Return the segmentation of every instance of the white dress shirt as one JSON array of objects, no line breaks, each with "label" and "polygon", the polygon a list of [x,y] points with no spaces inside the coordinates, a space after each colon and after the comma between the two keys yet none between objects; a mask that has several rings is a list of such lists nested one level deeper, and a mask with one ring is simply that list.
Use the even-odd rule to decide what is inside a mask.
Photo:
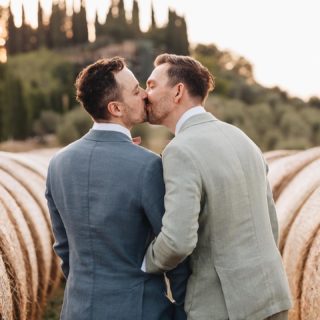
[{"label": "white dress shirt", "polygon": [[191,117],[198,114],[205,113],[206,111],[203,106],[195,106],[188,110],[184,113],[183,114],[178,121],[176,125],[175,131],[175,135],[177,135],[179,132],[183,124]]},{"label": "white dress shirt", "polygon": [[93,130],[99,130],[110,131],[114,131],[122,133],[126,135],[132,140],[132,137],[130,132],[128,129],[121,125],[112,123],[100,123],[94,122],[93,126],[92,127]]}]

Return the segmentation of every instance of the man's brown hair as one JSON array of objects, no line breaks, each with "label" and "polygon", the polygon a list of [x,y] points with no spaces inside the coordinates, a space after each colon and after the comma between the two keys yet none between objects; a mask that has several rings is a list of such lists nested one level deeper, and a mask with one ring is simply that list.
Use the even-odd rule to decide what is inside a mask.
[{"label": "man's brown hair", "polygon": [[178,55],[165,53],[160,55],[155,59],[154,64],[156,66],[166,63],[170,64],[168,71],[169,85],[173,86],[180,82],[184,83],[189,93],[193,97],[200,97],[203,102],[206,98],[209,92],[213,90],[215,85],[215,81],[213,76],[206,67],[205,67],[198,61],[192,58],[193,57]]},{"label": "man's brown hair", "polygon": [[121,99],[122,98],[121,89],[115,78],[114,74],[122,70],[126,65],[123,58],[119,57],[115,57],[110,59],[102,59],[88,66],[81,71],[77,77],[75,84],[76,90],[76,98],[83,106],[88,113],[95,119],[107,119],[109,115],[106,107],[109,102]]}]

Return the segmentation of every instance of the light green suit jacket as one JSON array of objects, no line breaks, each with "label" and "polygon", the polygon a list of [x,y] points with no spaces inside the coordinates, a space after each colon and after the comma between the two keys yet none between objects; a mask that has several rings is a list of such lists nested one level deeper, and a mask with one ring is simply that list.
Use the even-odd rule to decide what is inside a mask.
[{"label": "light green suit jacket", "polygon": [[189,118],[183,125],[180,131],[164,150],[163,155],[164,178],[166,187],[165,208],[162,231],[157,238],[149,247],[147,252],[146,267],[148,272],[160,272],[172,269],[189,255],[192,272],[188,283],[185,307],[189,320],[260,320],[291,307],[289,287],[277,246],[278,228],[275,208],[267,177],[267,167],[262,154],[258,147],[238,128],[218,120],[208,112]]}]

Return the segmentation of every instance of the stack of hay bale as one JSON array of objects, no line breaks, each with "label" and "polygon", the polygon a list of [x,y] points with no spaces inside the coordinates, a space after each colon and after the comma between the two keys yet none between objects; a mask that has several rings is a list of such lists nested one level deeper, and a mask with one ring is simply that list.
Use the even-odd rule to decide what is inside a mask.
[{"label": "stack of hay bale", "polygon": [[266,153],[265,156],[269,164],[269,180],[271,184],[276,205],[279,223],[279,231],[280,235],[279,246],[283,259],[284,264],[288,277],[294,303],[294,307],[289,311],[289,320],[316,320],[320,319],[320,147],[303,151],[286,153],[286,151],[279,151]]},{"label": "stack of hay bale", "polygon": [[54,254],[52,249],[53,241],[49,216],[44,195],[47,166],[52,152],[39,152],[19,154],[0,152],[0,318],[5,320],[18,319],[26,319],[31,320],[40,318],[48,296],[59,284],[61,277],[58,258]]}]

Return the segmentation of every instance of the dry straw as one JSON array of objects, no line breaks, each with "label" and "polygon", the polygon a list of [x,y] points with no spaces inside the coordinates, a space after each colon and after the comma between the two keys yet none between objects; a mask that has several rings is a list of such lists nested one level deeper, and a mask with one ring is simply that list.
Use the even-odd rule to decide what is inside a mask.
[{"label": "dry straw", "polygon": [[13,304],[11,290],[10,286],[10,282],[5,265],[1,253],[0,255],[0,319],[5,320],[13,320]]},{"label": "dry straw", "polygon": [[320,147],[317,147],[285,157],[282,158],[275,161],[270,164],[268,178],[273,191],[273,196],[276,201],[281,193],[296,174],[309,164],[317,159],[320,159]]},{"label": "dry straw", "polygon": [[320,226],[320,217],[319,213],[320,193],[320,186],[312,194],[304,204],[300,211],[299,211],[287,237],[283,252],[283,259],[288,277],[293,299],[294,299],[294,306],[290,311],[290,320],[296,320],[300,319],[300,302],[302,289],[301,287],[304,273],[305,263],[309,253],[310,247]]},{"label": "dry straw", "polygon": [[7,158],[12,160],[33,171],[39,175],[43,178],[45,178],[47,173],[47,167],[43,165],[41,165],[34,160],[27,156],[27,155],[16,153],[0,152],[0,157],[3,158]]},{"label": "dry straw", "polygon": [[[301,306],[301,319],[306,320],[311,320],[320,319],[320,272],[319,268],[320,264],[320,231],[319,229],[312,243],[305,266],[303,277],[302,285]],[[320,199],[313,214],[320,215]]]},{"label": "dry straw", "polygon": [[269,164],[273,163],[273,162],[278,160],[282,158],[293,154],[298,152],[299,151],[291,150],[274,150],[266,152],[265,151],[264,156],[265,158],[268,163]]},{"label": "dry straw", "polygon": [[14,319],[20,319],[22,320],[27,319],[27,304],[28,298],[27,278],[25,265],[22,251],[14,226],[12,225],[5,207],[0,202],[0,252],[7,271],[7,274],[9,278],[13,305]]},{"label": "dry straw", "polygon": [[39,291],[38,289],[39,305],[40,309],[44,306],[49,283],[53,256],[52,249],[52,237],[51,232],[40,208],[34,199],[24,187],[6,172],[0,169],[0,182],[15,200],[20,208],[29,227],[32,235],[37,257],[39,277]]},{"label": "dry straw", "polygon": [[[41,177],[32,170],[23,166],[22,164],[10,158],[2,157],[0,164],[0,168],[7,172],[19,182],[30,193],[41,209],[44,217],[45,217],[48,227],[51,231],[51,223],[46,201],[44,196],[45,188],[45,180],[41,175]],[[59,286],[61,278],[60,261],[56,255],[52,252],[52,260],[48,290],[47,294],[49,295]],[[49,161],[46,156],[38,155],[37,158],[41,158],[44,163]],[[54,238],[51,232],[51,247],[53,246]],[[30,153],[26,155],[30,157]]]},{"label": "dry straw", "polygon": [[21,165],[13,160],[2,157],[0,157],[1,161],[0,162],[0,168],[4,170],[20,183],[33,197],[41,209],[48,225],[50,228],[50,220],[44,195],[45,187],[45,181],[43,177],[41,177],[29,169],[26,168]]},{"label": "dry straw", "polygon": [[296,175],[286,187],[280,195],[276,203],[277,212],[279,224],[279,232],[280,236],[279,241],[279,247],[282,252],[286,239],[287,235],[294,220],[299,210],[304,204],[311,194],[320,184],[320,159],[314,161],[308,165]]},{"label": "dry straw", "polygon": [[[0,156],[1,160],[0,163],[0,168],[8,173],[23,185],[28,192],[32,195],[34,199],[40,207],[45,218],[49,229],[51,229],[51,224],[48,210],[46,202],[44,195],[45,189],[45,180],[42,175],[40,175],[33,170],[28,166],[24,166],[22,162],[18,162],[11,158],[10,154],[6,154],[2,153]],[[52,254],[52,264],[50,274],[50,278],[48,288],[48,294],[49,296],[60,283],[61,276],[60,267],[59,269],[60,262],[58,258],[55,254]],[[43,162],[48,162],[45,155],[41,156],[39,154],[38,158],[41,158]],[[51,233],[51,246],[53,245],[54,239]],[[17,155],[18,157],[20,156],[22,160],[21,154]],[[32,154],[26,154],[30,157]]]},{"label": "dry straw", "polygon": [[0,184],[0,202],[6,209],[8,213],[8,217],[15,228],[16,233],[18,237],[23,255],[25,264],[27,277],[26,277],[29,296],[28,302],[27,313],[28,319],[34,319],[37,313],[36,307],[37,303],[38,285],[39,281],[38,276],[39,276],[38,271],[37,257],[36,256],[35,247],[30,230],[22,213],[20,208],[10,194]]}]

